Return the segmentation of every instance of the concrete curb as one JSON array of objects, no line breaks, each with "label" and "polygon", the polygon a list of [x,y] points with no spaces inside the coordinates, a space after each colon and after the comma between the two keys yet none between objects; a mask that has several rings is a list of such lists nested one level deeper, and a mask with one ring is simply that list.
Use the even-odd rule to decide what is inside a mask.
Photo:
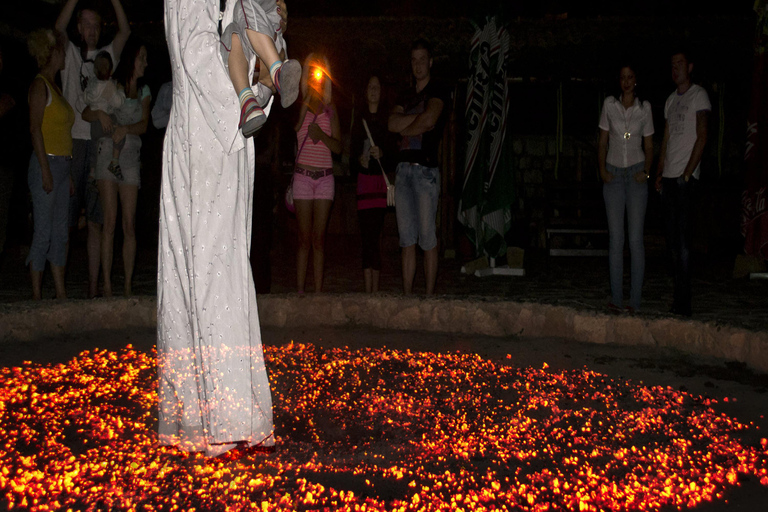
[{"label": "concrete curb", "polygon": [[[389,329],[520,337],[571,339],[587,343],[651,346],[673,348],[685,353],[741,362],[759,372],[768,373],[768,333],[673,318],[651,318],[607,315],[600,313],[581,311],[561,306],[476,299],[420,298],[406,298],[399,296],[352,294],[325,294],[301,297],[294,295],[261,295],[258,299],[261,325],[272,327],[350,326],[355,325]],[[102,329],[122,329],[154,327],[156,323],[156,297],[137,298],[54,303],[26,302],[0,306],[0,340],[4,342],[28,341],[38,338]]]}]

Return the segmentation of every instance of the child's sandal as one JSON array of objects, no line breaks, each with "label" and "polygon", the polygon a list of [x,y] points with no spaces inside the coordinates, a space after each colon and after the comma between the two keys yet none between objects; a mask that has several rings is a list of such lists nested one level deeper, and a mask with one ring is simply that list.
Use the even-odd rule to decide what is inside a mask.
[{"label": "child's sandal", "polygon": [[263,110],[258,104],[255,98],[249,98],[242,107],[241,112],[239,128],[241,129],[244,137],[251,137],[256,134],[265,123],[266,121],[266,116],[263,111]]},{"label": "child's sandal", "polygon": [[298,96],[300,86],[302,70],[299,62],[293,59],[289,59],[282,63],[275,75],[275,86],[281,97],[281,106],[285,108],[294,103]]}]

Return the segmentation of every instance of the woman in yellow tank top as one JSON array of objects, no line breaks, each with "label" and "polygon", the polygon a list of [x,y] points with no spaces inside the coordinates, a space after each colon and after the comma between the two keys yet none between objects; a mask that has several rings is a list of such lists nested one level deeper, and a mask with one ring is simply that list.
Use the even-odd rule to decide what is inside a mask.
[{"label": "woman in yellow tank top", "polygon": [[57,299],[66,299],[64,276],[67,255],[69,198],[74,189],[70,174],[72,155],[72,144],[71,129],[74,122],[74,112],[55,83],[55,76],[64,66],[64,40],[62,35],[52,29],[39,29],[30,34],[28,41],[29,52],[37,61],[39,70],[30,87],[28,95],[31,139],[33,148],[28,171],[28,182],[33,204],[34,233],[27,262],[30,266],[34,300],[42,298],[42,277],[46,262],[50,261]]}]

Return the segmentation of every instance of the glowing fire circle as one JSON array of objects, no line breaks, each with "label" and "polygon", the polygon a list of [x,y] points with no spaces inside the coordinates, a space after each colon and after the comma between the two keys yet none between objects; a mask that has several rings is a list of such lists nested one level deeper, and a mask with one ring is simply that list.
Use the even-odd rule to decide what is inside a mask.
[{"label": "glowing fire circle", "polygon": [[555,371],[516,367],[469,354],[416,353],[382,349],[324,349],[311,345],[268,346],[265,353],[274,395],[277,453],[253,454],[236,461],[209,460],[157,446],[155,418],[157,404],[155,356],[128,348],[118,353],[101,350],[85,352],[67,364],[41,367],[33,364],[0,370],[0,506],[38,510],[500,510],[657,510],[663,507],[691,507],[703,501],[718,500],[743,478],[753,478],[768,487],[768,440],[749,446],[740,441],[751,428],[711,409],[712,400],[665,388],[647,388],[589,371]]}]

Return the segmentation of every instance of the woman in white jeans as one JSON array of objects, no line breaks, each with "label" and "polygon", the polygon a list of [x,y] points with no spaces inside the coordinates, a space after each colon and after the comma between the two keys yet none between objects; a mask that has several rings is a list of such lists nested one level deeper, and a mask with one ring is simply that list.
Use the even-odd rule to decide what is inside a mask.
[{"label": "woman in white jeans", "polygon": [[[648,195],[648,180],[653,158],[653,144],[652,137],[654,130],[650,103],[639,99],[636,94],[636,74],[633,65],[620,66],[619,81],[620,89],[615,96],[609,96],[604,103],[599,124],[600,131],[598,155],[600,175],[604,182],[603,189],[609,232],[609,261],[611,292],[611,302],[607,305],[610,310],[635,312],[640,309],[645,263],[643,236],[644,224]],[[631,262],[631,284],[629,305],[623,309],[623,276],[624,214],[626,209]]]}]

